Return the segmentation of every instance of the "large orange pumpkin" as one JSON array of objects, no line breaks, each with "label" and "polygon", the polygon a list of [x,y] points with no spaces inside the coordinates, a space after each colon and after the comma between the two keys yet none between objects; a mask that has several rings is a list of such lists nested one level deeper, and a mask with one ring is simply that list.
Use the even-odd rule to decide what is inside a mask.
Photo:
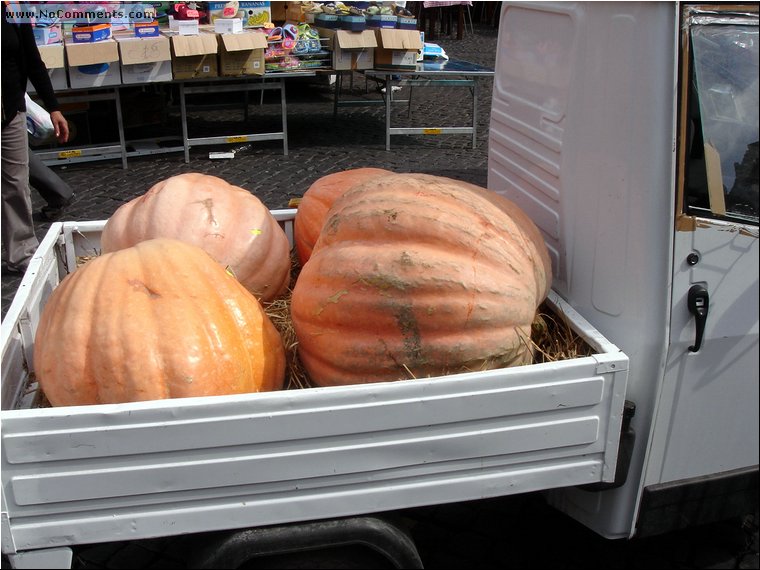
[{"label": "large orange pumpkin", "polygon": [[290,280],[290,245],[285,233],[263,203],[247,190],[230,184],[218,177],[196,173],[186,173],[168,178],[154,185],[144,194],[119,207],[106,223],[101,236],[102,251],[106,253],[132,246],[143,240],[159,237],[173,238],[201,247],[220,263],[228,268],[245,287],[263,301],[270,301],[286,291]]},{"label": "large orange pumpkin", "polygon": [[495,199],[486,191],[447,178],[412,174],[398,174],[375,179],[349,191],[335,202],[309,260],[303,267],[294,288],[291,306],[293,325],[299,341],[299,356],[312,381],[319,386],[427,377],[531,362],[530,331],[537,307],[546,296],[551,280],[551,270],[540,233],[523,213],[516,222],[505,199]]},{"label": "large orange pumpkin", "polygon": [[317,179],[305,192],[298,206],[294,222],[294,242],[299,261],[303,265],[308,261],[326,218],[328,211],[336,199],[352,188],[370,180],[393,173],[387,170],[378,168],[358,168],[329,174]]},{"label": "large orange pumpkin", "polygon": [[280,335],[263,310],[259,301],[200,248],[175,240],[159,238],[95,258],[64,278],[52,293],[43,309],[35,338],[34,359],[36,376],[46,396],[54,406],[118,403],[144,400],[245,393],[281,389],[284,380],[285,354]]}]

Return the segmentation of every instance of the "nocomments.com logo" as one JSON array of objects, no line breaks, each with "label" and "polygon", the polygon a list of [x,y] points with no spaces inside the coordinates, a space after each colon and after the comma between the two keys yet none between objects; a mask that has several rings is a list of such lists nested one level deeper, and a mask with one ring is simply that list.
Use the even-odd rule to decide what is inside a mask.
[{"label": "nocomments.com logo", "polygon": [[133,22],[148,22],[154,20],[156,16],[156,11],[152,3],[138,2],[81,2],[7,2],[6,17],[9,22],[16,23],[31,23],[42,25],[57,23],[90,24],[110,23],[114,21]]}]

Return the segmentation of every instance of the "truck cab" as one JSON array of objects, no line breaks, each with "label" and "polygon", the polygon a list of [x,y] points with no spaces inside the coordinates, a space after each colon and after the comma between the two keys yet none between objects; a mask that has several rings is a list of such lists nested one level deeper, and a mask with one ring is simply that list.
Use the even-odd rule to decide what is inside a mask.
[{"label": "truck cab", "polygon": [[631,358],[626,399],[636,404],[631,426],[636,435],[625,485],[600,491],[576,488],[549,491],[551,503],[608,538],[644,536],[751,511],[757,503],[758,462],[758,4],[706,5],[668,2],[540,3],[504,2],[501,14],[489,140],[488,187],[518,203],[540,227],[552,255],[556,291]]}]

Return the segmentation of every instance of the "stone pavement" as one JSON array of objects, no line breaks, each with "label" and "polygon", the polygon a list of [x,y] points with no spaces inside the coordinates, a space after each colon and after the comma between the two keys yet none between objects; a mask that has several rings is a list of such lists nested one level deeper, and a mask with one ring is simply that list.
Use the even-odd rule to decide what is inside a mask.
[{"label": "stone pavement", "polygon": [[[157,181],[179,173],[194,171],[212,174],[251,191],[272,209],[287,207],[290,199],[302,195],[312,182],[328,173],[370,165],[400,172],[416,172],[447,176],[486,186],[488,127],[492,80],[482,80],[479,101],[477,148],[471,149],[469,135],[415,136],[393,137],[391,151],[384,150],[384,107],[346,107],[333,118],[332,89],[325,77],[288,80],[288,116],[289,156],[283,156],[281,142],[272,141],[238,145],[234,159],[218,161],[208,159],[209,150],[224,150],[224,146],[193,148],[189,165],[181,153],[130,158],[126,171],[117,160],[74,164],[55,169],[75,190],[77,197],[62,219],[79,221],[106,219],[119,205],[143,193]],[[739,519],[646,539],[608,541],[547,506],[539,494],[527,495],[408,510],[405,514],[427,568],[608,568],[758,568],[758,537],[756,512]],[[177,537],[131,543],[113,543],[77,549],[74,566],[84,568],[188,568],[183,555],[186,538]],[[394,110],[394,126],[408,120],[415,126],[469,125],[472,107],[466,90],[460,88],[444,92],[416,90],[411,119],[406,119],[406,108]],[[451,57],[494,67],[497,29],[476,23],[475,32],[458,41],[446,36],[437,39]],[[191,136],[238,133],[243,114],[239,108],[193,112],[190,124]],[[279,99],[268,92],[262,106],[252,105],[251,119],[260,131],[279,130]],[[377,86],[354,73],[350,98],[378,99]],[[108,111],[92,107],[90,125],[94,137],[107,137]],[[6,312],[21,279],[2,275],[2,315]],[[164,131],[179,134],[178,110],[170,106],[166,111]],[[81,136],[87,128],[78,115],[70,114]],[[50,224],[39,220],[36,229],[42,238]],[[35,211],[45,204],[34,192]],[[147,135],[138,129],[127,134],[136,138]]]}]

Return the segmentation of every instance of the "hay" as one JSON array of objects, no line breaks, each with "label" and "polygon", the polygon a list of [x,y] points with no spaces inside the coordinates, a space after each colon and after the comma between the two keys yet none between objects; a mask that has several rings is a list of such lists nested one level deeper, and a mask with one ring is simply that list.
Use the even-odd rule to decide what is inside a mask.
[{"label": "hay", "polygon": [[77,268],[82,266],[89,261],[98,257],[98,255],[91,255],[89,256],[77,256],[76,259],[76,266]]},{"label": "hay", "polygon": [[534,356],[533,363],[552,362],[593,355],[595,351],[580,337],[574,331],[565,317],[560,317],[544,303],[539,307],[532,325],[531,340]]},{"label": "hay", "polygon": [[290,309],[293,289],[301,268],[295,248],[292,248],[290,253],[291,261],[291,278],[287,292],[279,298],[263,304],[265,312],[280,333],[286,351],[286,368],[285,389],[299,389],[313,387],[314,385],[310,380],[298,356],[298,342],[292,322]]},{"label": "hay", "polygon": [[292,289],[288,289],[287,295],[264,304],[265,312],[280,333],[285,350],[286,360],[286,368],[285,389],[299,389],[313,387],[298,356],[298,342],[292,322],[290,308],[292,293]]}]

